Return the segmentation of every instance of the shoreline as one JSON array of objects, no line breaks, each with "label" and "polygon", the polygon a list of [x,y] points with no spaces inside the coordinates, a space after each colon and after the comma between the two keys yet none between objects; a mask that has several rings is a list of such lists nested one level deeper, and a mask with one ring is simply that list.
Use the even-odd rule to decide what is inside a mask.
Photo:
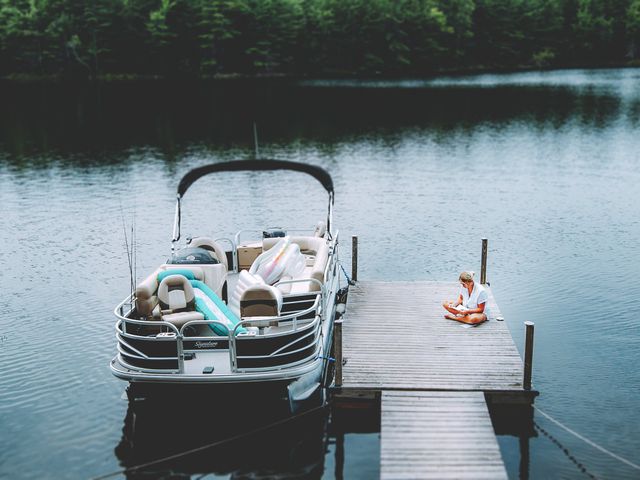
[{"label": "shoreline", "polygon": [[544,72],[566,70],[595,70],[640,68],[640,61],[636,60],[619,64],[547,66],[487,67],[475,67],[464,69],[444,69],[428,72],[415,72],[411,74],[383,74],[379,73],[361,74],[350,72],[333,72],[321,74],[296,74],[278,73],[248,74],[236,73],[194,76],[190,75],[128,74],[103,74],[91,77],[75,76],[75,77],[62,74],[44,74],[14,73],[0,76],[0,81],[17,84],[30,84],[45,83],[49,84],[98,83],[157,82],[173,82],[182,83],[186,82],[266,81],[280,80],[285,81],[318,80],[350,80],[354,81],[424,79],[448,76],[469,76],[487,74],[505,74],[531,72]]}]

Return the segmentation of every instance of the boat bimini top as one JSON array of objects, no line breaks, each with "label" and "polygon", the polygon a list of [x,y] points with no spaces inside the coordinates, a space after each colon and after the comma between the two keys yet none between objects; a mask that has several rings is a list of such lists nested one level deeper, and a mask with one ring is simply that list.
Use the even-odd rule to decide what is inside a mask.
[{"label": "boat bimini top", "polygon": [[329,197],[326,226],[327,231],[331,232],[332,222],[332,210],[334,202],[334,195],[333,180],[327,171],[320,167],[312,165],[289,161],[268,159],[258,159],[254,160],[242,160],[210,164],[196,168],[185,174],[178,185],[172,243],[172,252],[176,251],[175,246],[181,237],[181,201],[184,195],[191,185],[202,177],[211,173],[229,171],[260,171],[291,170],[309,174],[318,180],[328,193]]}]

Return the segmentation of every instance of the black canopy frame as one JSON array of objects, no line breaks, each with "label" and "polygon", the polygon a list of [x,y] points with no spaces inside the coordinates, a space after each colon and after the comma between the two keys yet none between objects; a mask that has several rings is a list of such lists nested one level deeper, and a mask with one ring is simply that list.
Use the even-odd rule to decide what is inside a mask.
[{"label": "black canopy frame", "polygon": [[255,159],[253,160],[239,160],[205,165],[194,169],[186,173],[182,178],[178,186],[172,243],[172,251],[175,247],[175,243],[179,241],[181,236],[181,202],[182,198],[191,185],[200,178],[211,173],[234,171],[264,171],[287,170],[305,173],[312,176],[319,181],[328,193],[329,197],[327,219],[327,229],[331,234],[332,210],[334,202],[334,194],[333,181],[329,173],[321,167],[297,162],[269,159]]}]

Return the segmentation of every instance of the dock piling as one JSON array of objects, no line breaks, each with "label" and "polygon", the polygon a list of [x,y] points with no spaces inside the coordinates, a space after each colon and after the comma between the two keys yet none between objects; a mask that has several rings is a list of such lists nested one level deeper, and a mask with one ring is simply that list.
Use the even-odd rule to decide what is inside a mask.
[{"label": "dock piling", "polygon": [[526,330],[525,335],[524,369],[523,388],[526,390],[531,390],[532,368],[533,349],[534,331],[534,323],[526,320],[525,325]]},{"label": "dock piling", "polygon": [[487,250],[488,242],[487,238],[482,238],[482,243],[481,266],[481,273],[480,282],[482,285],[486,284],[487,256]]},{"label": "dock piling", "polygon": [[358,237],[356,236],[352,236],[352,279],[355,283],[357,280],[358,255]]},{"label": "dock piling", "polygon": [[335,387],[342,387],[342,369],[343,365],[342,344],[342,326],[343,320],[339,319],[334,321],[334,346],[335,368]]}]

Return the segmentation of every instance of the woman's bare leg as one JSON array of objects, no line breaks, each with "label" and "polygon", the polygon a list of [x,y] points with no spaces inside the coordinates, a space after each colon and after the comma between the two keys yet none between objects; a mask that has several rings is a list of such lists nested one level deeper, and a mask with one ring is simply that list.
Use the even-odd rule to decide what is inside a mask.
[{"label": "woman's bare leg", "polygon": [[468,324],[477,324],[483,322],[487,320],[486,314],[475,313],[477,314],[465,315],[445,315],[445,318],[457,321]]}]

